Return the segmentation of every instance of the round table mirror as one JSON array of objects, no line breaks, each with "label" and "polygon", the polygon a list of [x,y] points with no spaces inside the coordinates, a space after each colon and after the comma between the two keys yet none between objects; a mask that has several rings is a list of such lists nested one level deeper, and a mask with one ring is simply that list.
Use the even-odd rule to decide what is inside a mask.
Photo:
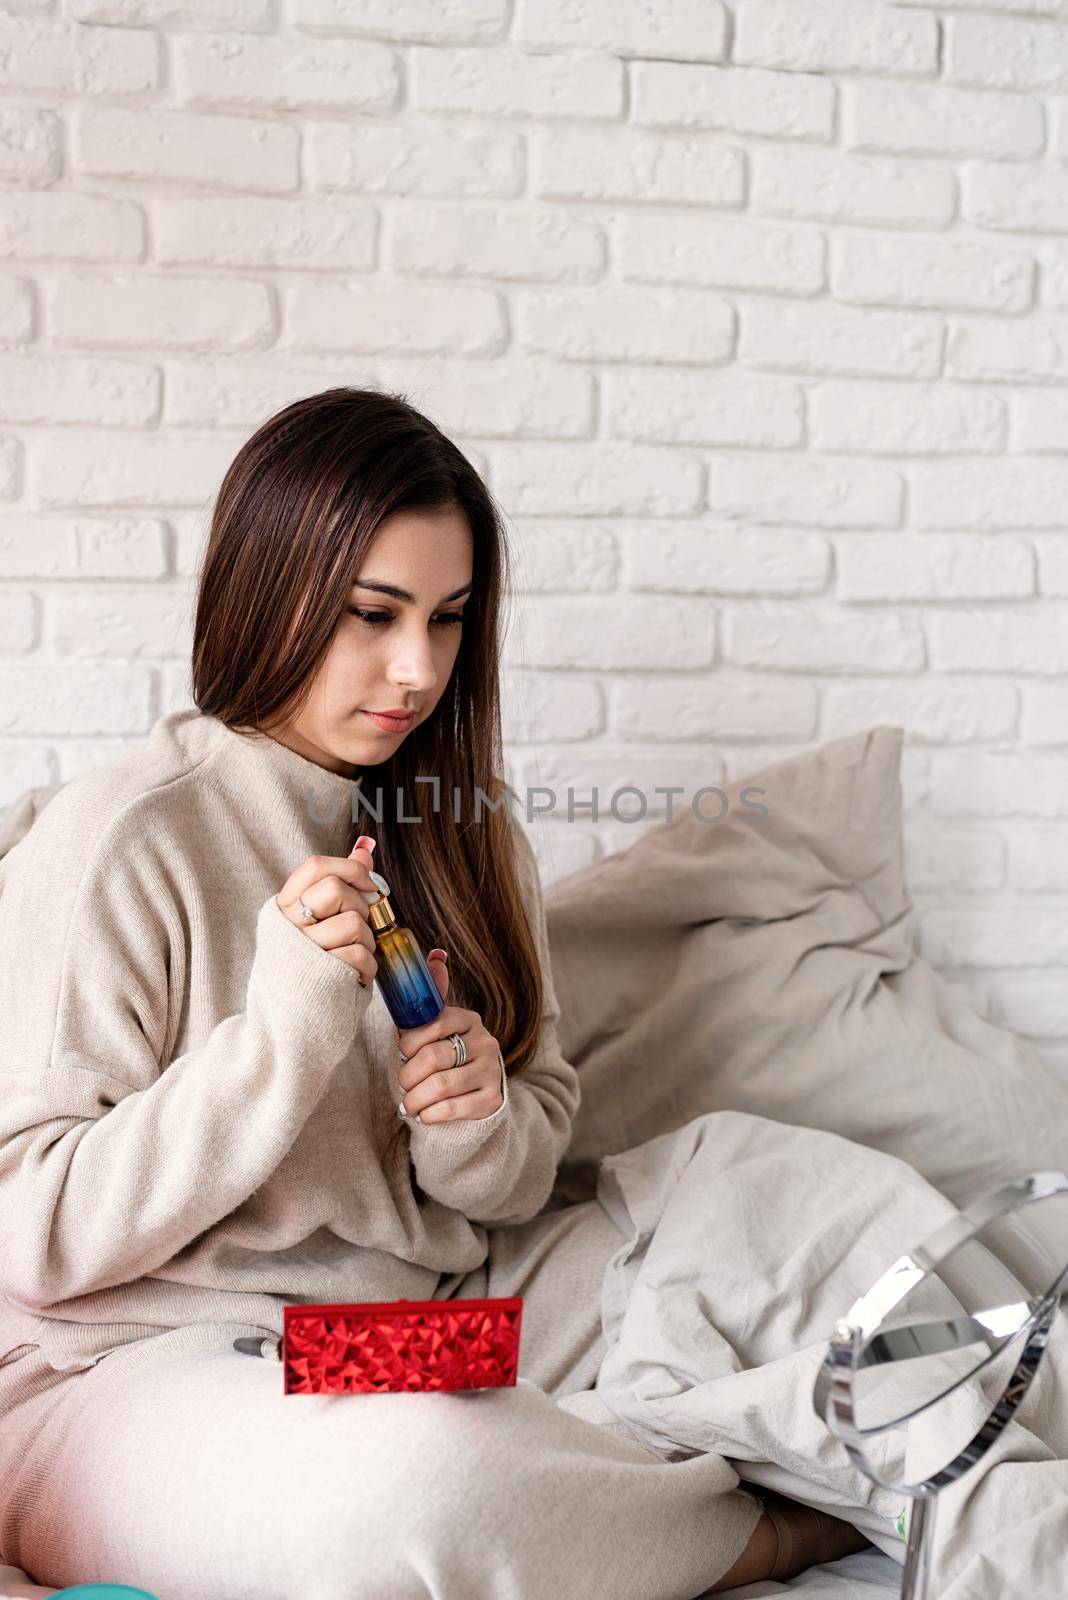
[{"label": "round table mirror", "polygon": [[896,1263],[852,1306],[835,1329],[814,1387],[813,1406],[858,1466],[874,1482],[911,1500],[901,1594],[905,1600],[929,1600],[930,1558],[936,1496],[981,1459],[1023,1401],[1037,1369],[1068,1282],[1068,1177],[1056,1171],[1028,1175],[974,1202]]}]

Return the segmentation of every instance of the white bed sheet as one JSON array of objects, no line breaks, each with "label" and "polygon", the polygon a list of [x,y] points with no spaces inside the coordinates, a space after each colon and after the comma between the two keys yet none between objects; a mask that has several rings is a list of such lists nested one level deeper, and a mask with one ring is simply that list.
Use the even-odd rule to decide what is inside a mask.
[{"label": "white bed sheet", "polygon": [[[825,1566],[814,1568],[788,1583],[764,1582],[742,1586],[722,1596],[718,1600],[757,1600],[785,1594],[802,1596],[804,1600],[880,1600],[899,1594],[901,1569],[891,1558],[873,1549]],[[9,1565],[0,1565],[0,1600],[45,1600],[61,1591],[34,1584],[22,1570]],[[659,1600],[655,1595],[648,1600]]]}]

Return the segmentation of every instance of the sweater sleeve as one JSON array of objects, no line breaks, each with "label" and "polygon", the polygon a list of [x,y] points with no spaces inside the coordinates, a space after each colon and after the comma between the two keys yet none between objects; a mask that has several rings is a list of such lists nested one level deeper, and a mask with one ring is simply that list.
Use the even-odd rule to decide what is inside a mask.
[{"label": "sweater sleeve", "polygon": [[199,1047],[166,1061],[173,962],[181,961],[181,908],[128,829],[123,851],[107,833],[93,847],[75,886],[54,862],[49,830],[38,824],[6,862],[0,909],[0,1015],[7,1019],[0,1040],[0,1293],[34,1312],[153,1272],[246,1200],[284,1158],[351,1045],[361,1008],[369,1004],[374,988],[362,989],[356,972],[305,937],[269,896],[257,914],[244,1010],[219,1022]]},{"label": "sweater sleeve", "polygon": [[[536,1216],[550,1196],[559,1163],[569,1142],[573,1119],[581,1099],[577,1072],[561,1053],[556,1028],[560,1010],[552,979],[546,918],[536,857],[524,830],[514,825],[519,870],[536,944],[544,994],[544,1007],[535,1055],[521,1072],[509,1078],[502,1069],[504,1104],[487,1118],[424,1123],[409,1120],[412,1159],[419,1185],[437,1200],[463,1213],[470,1221],[499,1224],[520,1223]],[[398,1103],[404,1092],[391,1064],[391,1075]]]}]

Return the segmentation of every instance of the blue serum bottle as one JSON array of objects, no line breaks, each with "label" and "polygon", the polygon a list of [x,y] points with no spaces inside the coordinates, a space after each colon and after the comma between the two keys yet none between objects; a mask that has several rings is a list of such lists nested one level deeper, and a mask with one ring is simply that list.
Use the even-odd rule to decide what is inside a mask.
[{"label": "blue serum bottle", "polygon": [[389,899],[390,889],[387,881],[377,872],[371,871],[370,875],[381,897],[368,907],[367,919],[375,940],[375,953],[378,969],[376,980],[394,1023],[402,1030],[419,1027],[437,1017],[445,1006],[417,940],[410,929],[399,925]]}]

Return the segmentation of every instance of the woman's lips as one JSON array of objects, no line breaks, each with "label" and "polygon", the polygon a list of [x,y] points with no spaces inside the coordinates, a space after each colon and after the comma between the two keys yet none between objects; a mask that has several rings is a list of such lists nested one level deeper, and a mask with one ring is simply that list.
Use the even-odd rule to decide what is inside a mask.
[{"label": "woman's lips", "polygon": [[381,731],[392,732],[406,731],[414,720],[414,713],[405,718],[397,718],[366,711],[364,713]]}]

